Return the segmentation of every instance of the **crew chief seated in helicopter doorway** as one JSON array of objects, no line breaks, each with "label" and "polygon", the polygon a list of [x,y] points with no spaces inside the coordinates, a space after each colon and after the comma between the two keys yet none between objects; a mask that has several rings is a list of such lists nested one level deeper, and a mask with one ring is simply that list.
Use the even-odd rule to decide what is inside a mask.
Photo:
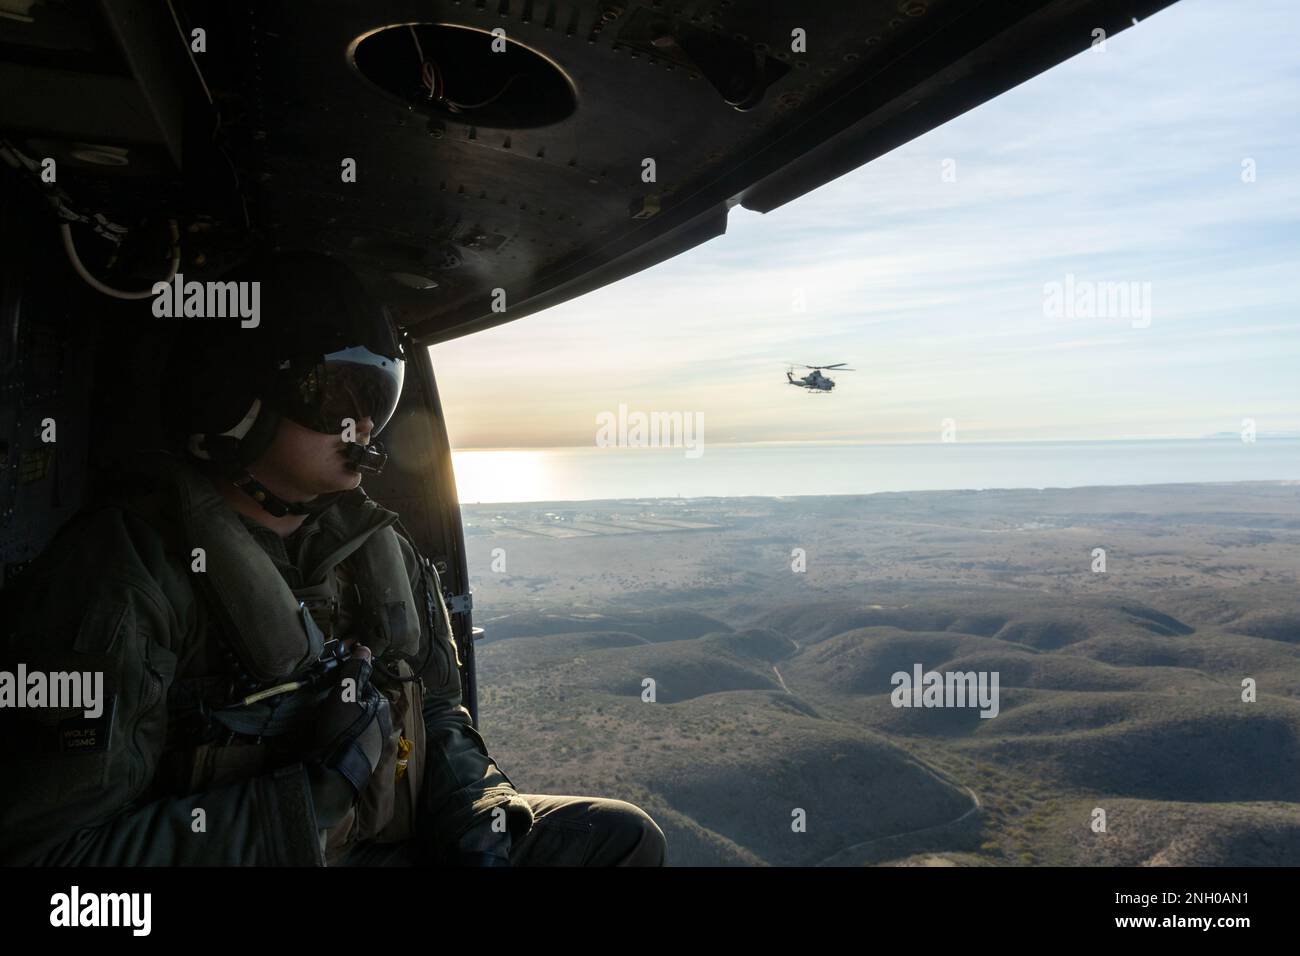
[{"label": "crew chief seated in helicopter doorway", "polygon": [[[0,769],[0,862],[12,864],[449,865],[664,865],[667,848],[662,831],[640,807],[618,799],[520,793],[492,758],[462,703],[457,651],[436,571],[402,531],[396,515],[369,500],[359,485],[385,458],[375,441],[396,408],[404,377],[404,352],[388,315],[341,262],[318,254],[284,253],[255,259],[230,280],[261,282],[262,320],[250,330],[191,320],[164,376],[162,410],[169,447],[138,458],[122,494],[82,512],[4,594],[4,657],[34,670],[101,669],[114,696],[98,720],[75,720],[80,749],[66,749],[46,713],[9,709]],[[355,442],[342,441],[340,422],[355,421]]]}]

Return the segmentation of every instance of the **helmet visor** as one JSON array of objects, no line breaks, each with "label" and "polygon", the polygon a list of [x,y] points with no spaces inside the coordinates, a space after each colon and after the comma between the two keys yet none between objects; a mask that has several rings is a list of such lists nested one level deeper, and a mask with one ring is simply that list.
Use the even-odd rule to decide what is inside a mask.
[{"label": "helmet visor", "polygon": [[404,379],[405,360],[376,353],[361,345],[325,354],[321,361],[299,375],[285,398],[284,412],[291,420],[319,432],[335,434],[344,431],[346,418],[358,423],[368,417],[373,423],[371,434],[376,436],[391,419],[400,398]]}]

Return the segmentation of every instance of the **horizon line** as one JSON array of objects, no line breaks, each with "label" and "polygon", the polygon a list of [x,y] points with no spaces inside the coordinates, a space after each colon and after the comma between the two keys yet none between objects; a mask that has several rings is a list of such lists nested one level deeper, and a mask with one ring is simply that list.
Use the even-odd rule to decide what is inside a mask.
[{"label": "horizon line", "polygon": [[[1165,442],[1241,441],[1240,436],[1233,431],[1192,437],[1182,436],[1150,436],[1102,438],[992,439],[966,439],[948,442],[929,440],[868,441],[845,439],[797,440],[769,440],[745,442],[731,442],[711,441],[706,444],[716,447],[829,446],[866,447],[932,445],[960,445],[1102,444],[1110,443]],[[599,446],[594,444],[587,445],[513,445],[452,447],[451,452],[544,451],[587,451],[608,449],[646,451],[680,450],[685,445],[631,446]],[[1300,440],[1300,433],[1257,433],[1255,441]]]},{"label": "horizon line", "polygon": [[459,507],[472,506],[490,507],[518,505],[567,505],[613,503],[692,501],[784,500],[811,498],[855,498],[888,495],[928,495],[986,493],[1112,491],[1131,489],[1149,489],[1167,487],[1211,487],[1251,485],[1291,486],[1300,484],[1300,479],[1246,479],[1221,481],[1156,482],[1132,484],[1104,485],[990,486],[955,488],[930,488],[818,494],[742,495],[660,495],[573,499],[553,498],[489,501],[479,500],[458,500]]}]

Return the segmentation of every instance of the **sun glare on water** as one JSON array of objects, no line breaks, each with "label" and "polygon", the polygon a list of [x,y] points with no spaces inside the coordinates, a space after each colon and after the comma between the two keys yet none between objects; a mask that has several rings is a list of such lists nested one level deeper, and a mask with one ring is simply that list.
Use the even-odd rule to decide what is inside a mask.
[{"label": "sun glare on water", "polygon": [[454,451],[452,455],[459,499],[462,503],[497,502],[545,499],[554,480],[545,450],[503,450],[493,449]]}]

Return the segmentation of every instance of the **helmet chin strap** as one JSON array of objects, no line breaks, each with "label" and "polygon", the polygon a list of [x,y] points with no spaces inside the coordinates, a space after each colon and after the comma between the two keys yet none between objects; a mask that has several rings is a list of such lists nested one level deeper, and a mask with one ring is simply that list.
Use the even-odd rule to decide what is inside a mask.
[{"label": "helmet chin strap", "polygon": [[[276,495],[244,469],[241,474],[230,477],[231,482],[251,497],[265,510],[275,517],[282,517],[288,514],[307,515],[324,508],[318,507],[321,498],[316,499],[311,502],[288,502]],[[333,495],[320,497],[327,498],[332,502]]]}]

